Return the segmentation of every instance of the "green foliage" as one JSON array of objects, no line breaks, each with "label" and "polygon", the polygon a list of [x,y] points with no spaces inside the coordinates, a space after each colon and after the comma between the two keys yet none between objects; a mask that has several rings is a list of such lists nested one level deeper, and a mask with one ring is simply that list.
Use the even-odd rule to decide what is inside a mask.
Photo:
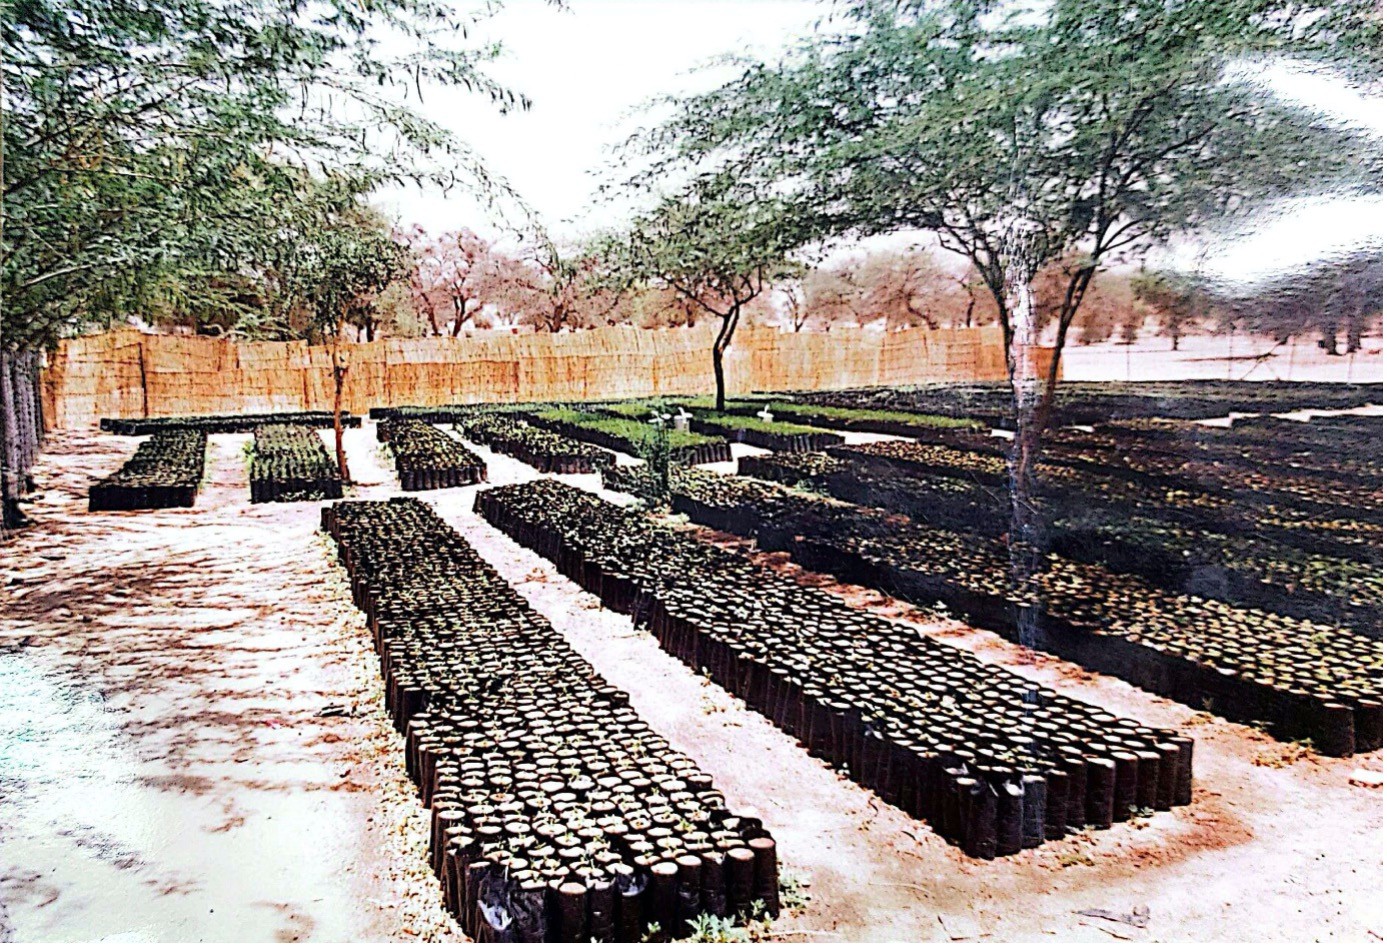
[{"label": "green foliage", "polygon": [[493,195],[504,190],[462,144],[403,104],[424,82],[465,87],[506,109],[525,104],[481,71],[497,50],[468,42],[466,25],[496,6],[465,15],[436,0],[333,0],[307,8],[293,0],[5,0],[0,30],[5,91],[3,289],[7,343],[43,345],[83,327],[136,313],[168,311],[223,331],[282,331],[278,272],[298,257],[294,236],[360,210],[363,196],[382,183],[410,179],[451,183],[459,177]]},{"label": "green foliage", "polygon": [[691,943],[747,943],[751,941],[751,937],[746,928],[738,924],[735,919],[719,917],[705,913],[701,914],[690,923],[691,931],[683,941]]},{"label": "green foliage", "polygon": [[[802,404],[784,401],[730,401],[727,410],[740,414],[744,412],[753,413],[767,407],[774,416],[849,422],[855,420],[889,422],[931,427],[982,430],[985,426],[981,422],[971,419],[924,413]],[[715,403],[710,397],[684,401],[685,406],[693,410],[711,409]],[[813,420],[808,423],[825,423]]]},{"label": "green foliage", "polygon": [[998,5],[981,0],[861,0],[779,64],[751,63],[736,79],[707,94],[676,101],[676,115],[644,139],[652,181],[690,173],[734,179],[745,193],[776,195],[802,241],[919,228],[936,231],[944,247],[969,259],[998,303],[1009,348],[1012,329],[1007,270],[1028,283],[1049,260],[1074,259],[1058,316],[1061,343],[1098,267],[1236,210],[1245,211],[1285,196],[1320,191],[1375,193],[1381,189],[1381,144],[1267,96],[1226,70],[1235,63],[1292,55],[1366,79],[1381,70],[1381,23],[1375,3],[1365,0],[1309,5],[1285,0],[1060,0],[1046,5]]},{"label": "green foliage", "polygon": [[783,911],[792,913],[807,907],[811,897],[808,891],[808,883],[793,870],[785,869],[780,872],[779,885],[779,897]]},{"label": "green foliage", "polygon": [[[715,174],[698,176],[678,194],[662,196],[652,211],[637,216],[625,233],[599,242],[595,250],[605,262],[608,284],[620,291],[653,286],[666,289],[722,320],[711,349],[719,411],[725,401],[724,353],[731,342],[744,307],[780,279],[800,271],[788,254],[804,244],[806,232],[794,205],[742,184],[737,175]],[[651,189],[652,179],[637,179],[629,183],[638,190]]]},{"label": "green foliage", "polygon": [[707,412],[697,415],[700,421],[728,431],[739,430],[755,431],[769,434],[794,435],[807,435],[827,433],[824,429],[777,420],[767,421],[754,415],[724,414],[713,412]]},{"label": "green foliage", "polygon": [[[542,419],[572,423],[594,430],[617,436],[637,446],[637,454],[640,444],[650,438],[653,426],[644,422],[581,411],[571,408],[555,407],[536,412],[536,416]],[[671,450],[714,442],[715,438],[684,431],[667,430]]]},{"label": "green foliage", "polygon": [[655,411],[656,416],[648,425],[650,430],[646,437],[638,442],[638,454],[650,476],[655,499],[662,503],[667,503],[670,495],[670,474],[672,458],[671,443],[671,430],[669,426],[669,416],[660,406]]}]

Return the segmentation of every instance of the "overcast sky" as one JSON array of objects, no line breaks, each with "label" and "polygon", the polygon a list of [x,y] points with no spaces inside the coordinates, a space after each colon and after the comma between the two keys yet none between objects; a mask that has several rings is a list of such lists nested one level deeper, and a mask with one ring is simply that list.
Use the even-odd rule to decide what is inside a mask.
[{"label": "overcast sky", "polygon": [[[575,237],[624,219],[619,209],[591,205],[599,171],[612,161],[608,150],[642,122],[639,107],[657,95],[713,88],[730,71],[698,69],[725,53],[748,53],[767,58],[811,29],[813,21],[825,13],[826,5],[802,0],[569,0],[565,11],[537,0],[512,0],[483,27],[482,36],[505,43],[503,58],[487,68],[490,75],[533,101],[530,110],[501,116],[481,98],[456,89],[426,92],[421,112],[457,133],[513,185],[556,237]],[[484,209],[464,194],[439,195],[410,187],[381,193],[376,203],[406,223],[419,223],[432,232],[466,226],[489,231]]]},{"label": "overcast sky", "polygon": [[[707,68],[711,60],[730,52],[770,58],[808,32],[829,5],[811,0],[568,0],[568,8],[560,11],[540,0],[512,0],[482,28],[480,37],[504,43],[503,58],[489,67],[489,75],[532,99],[531,110],[501,116],[480,97],[455,89],[427,90],[421,110],[430,118],[450,128],[511,183],[556,238],[575,238],[621,222],[628,208],[593,204],[594,189],[613,160],[610,149],[650,116],[639,108],[656,95],[709,89],[732,74],[727,68]],[[1338,200],[1314,206],[1290,205],[1243,237],[1208,248],[1202,255],[1187,246],[1164,258],[1179,266],[1197,260],[1212,274],[1230,279],[1253,279],[1317,257],[1382,242],[1383,205],[1381,200]],[[1258,80],[1280,95],[1307,103],[1345,123],[1383,134],[1382,98],[1366,99],[1334,77],[1282,66],[1258,71]],[[405,224],[418,223],[433,233],[465,226],[493,236],[500,232],[483,207],[463,193],[441,194],[410,187],[379,193],[377,204]]]}]

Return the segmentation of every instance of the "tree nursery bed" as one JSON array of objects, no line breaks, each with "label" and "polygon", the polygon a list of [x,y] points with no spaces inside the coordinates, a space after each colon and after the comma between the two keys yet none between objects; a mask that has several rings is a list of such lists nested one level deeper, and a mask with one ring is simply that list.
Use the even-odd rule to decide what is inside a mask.
[{"label": "tree nursery bed", "polygon": [[89,492],[89,510],[94,511],[137,510],[193,506],[203,474],[208,435],[202,430],[170,429],[157,432],[140,444],[135,453],[118,471],[91,485]]},{"label": "tree nursery bed", "polygon": [[638,718],[624,693],[608,684],[459,535],[418,499],[396,499],[386,502],[346,503],[323,509],[323,528],[334,536],[350,576],[357,605],[366,613],[381,660],[387,711],[405,740],[408,771],[432,816],[429,858],[448,909],[475,942],[559,942],[665,940],[687,935],[698,916],[743,917],[779,914],[776,846],[757,818],[731,813],[712,780]]},{"label": "tree nursery bed", "polygon": [[528,423],[506,412],[476,412],[456,418],[454,429],[466,439],[512,457],[544,473],[592,473],[615,464],[615,456],[609,451]]},{"label": "tree nursery bed", "polygon": [[1188,704],[1241,722],[1260,722],[1282,740],[1311,739],[1327,755],[1347,756],[1382,746],[1381,645],[1364,637],[1301,620],[1156,588],[1138,578],[1049,554],[1027,588],[1013,588],[1010,554],[1005,542],[938,529],[858,506],[819,498],[760,481],[693,472],[674,478],[675,508],[705,525],[754,537],[763,548],[788,551],[802,565],[927,606],[939,601],[968,622]]},{"label": "tree nursery bed", "polygon": [[972,661],[962,652],[917,636],[906,628],[866,617],[830,597],[785,581],[737,557],[656,525],[640,512],[629,512],[574,488],[543,482],[479,493],[478,509],[492,524],[539,552],[616,611],[632,614],[672,653],[734,693],[803,743],[807,749],[919,819],[924,819],[973,858],[1011,855],[1089,824],[1102,828],[1129,819],[1137,809],[1164,809],[1189,802],[1194,742],[1173,732],[1150,731]]},{"label": "tree nursery bed", "polygon": [[485,480],[487,474],[484,462],[460,442],[425,422],[412,419],[395,419],[382,422],[377,426],[377,437],[390,448],[402,489],[409,491],[439,489],[474,484]]},{"label": "tree nursery bed", "polygon": [[[538,426],[559,434],[633,456],[641,456],[649,450],[653,433],[650,425],[641,421],[564,407],[557,407],[523,413],[525,419]],[[724,438],[671,429],[668,433],[671,456],[676,463],[693,464],[730,462],[732,458],[729,442]]]},{"label": "tree nursery bed", "polygon": [[[223,415],[182,416],[125,419],[103,418],[99,421],[101,430],[128,436],[141,436],[165,430],[199,430],[207,434],[248,433],[260,426],[271,424],[294,424],[316,428],[329,428],[335,425],[332,411],[299,411],[260,414],[254,413]],[[340,419],[344,427],[360,427],[360,417],[344,411]]]}]

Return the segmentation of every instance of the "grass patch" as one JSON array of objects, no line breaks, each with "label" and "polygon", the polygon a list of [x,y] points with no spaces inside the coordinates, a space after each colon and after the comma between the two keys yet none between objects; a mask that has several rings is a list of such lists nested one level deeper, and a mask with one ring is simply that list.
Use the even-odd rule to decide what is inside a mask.
[{"label": "grass patch", "polygon": [[[628,442],[634,446],[643,444],[653,436],[653,428],[645,422],[626,418],[580,411],[568,408],[549,408],[535,413],[536,419],[573,424],[590,430],[602,432]],[[670,430],[669,435],[670,449],[676,449],[718,443],[719,439],[690,432]]]},{"label": "grass patch", "polygon": [[754,415],[717,414],[710,412],[699,413],[697,417],[700,422],[730,431],[744,430],[769,434],[792,435],[809,435],[834,433],[824,429],[796,423],[773,420],[769,422]]}]

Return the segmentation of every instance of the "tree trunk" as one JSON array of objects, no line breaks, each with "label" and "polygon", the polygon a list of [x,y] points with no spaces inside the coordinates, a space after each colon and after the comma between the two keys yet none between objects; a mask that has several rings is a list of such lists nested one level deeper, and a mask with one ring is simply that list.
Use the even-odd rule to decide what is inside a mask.
[{"label": "tree trunk", "polygon": [[[1016,417],[1016,431],[1009,456],[1010,528],[1007,536],[1012,592],[1023,602],[1034,603],[1035,578],[1040,569],[1044,530],[1037,504],[1035,472],[1045,420],[1044,406],[1047,382],[1056,376],[1053,365],[1043,377],[1035,357],[1041,331],[1036,309],[1033,282],[1038,268],[1037,253],[1027,220],[1022,219],[1008,236],[1003,288],[1005,311],[1010,328],[1007,360]],[[1035,608],[1027,605],[1018,609],[1016,640],[1026,648],[1038,647],[1040,630]]]},{"label": "tree trunk", "polygon": [[723,362],[723,349],[716,343],[713,348],[713,367],[715,379],[715,411],[722,414],[725,410],[725,380]]},{"label": "tree trunk", "polygon": [[1361,350],[1361,340],[1364,326],[1365,314],[1360,309],[1356,309],[1350,317],[1346,329],[1346,341],[1345,352],[1351,354]]},{"label": "tree trunk", "polygon": [[719,414],[725,411],[726,390],[723,357],[725,350],[730,342],[738,321],[741,304],[737,304],[724,315],[722,325],[714,340],[713,349],[713,365],[715,380],[715,409]]},{"label": "tree trunk", "polygon": [[1339,355],[1337,337],[1337,327],[1331,320],[1327,320],[1322,323],[1322,346],[1324,350],[1328,355],[1335,356]]},{"label": "tree trunk", "polygon": [[335,450],[340,478],[344,485],[351,482],[344,446],[342,418],[342,397],[345,377],[349,367],[347,353],[342,350],[340,344],[345,325],[345,314],[339,317],[332,348],[334,395],[333,418]]}]

